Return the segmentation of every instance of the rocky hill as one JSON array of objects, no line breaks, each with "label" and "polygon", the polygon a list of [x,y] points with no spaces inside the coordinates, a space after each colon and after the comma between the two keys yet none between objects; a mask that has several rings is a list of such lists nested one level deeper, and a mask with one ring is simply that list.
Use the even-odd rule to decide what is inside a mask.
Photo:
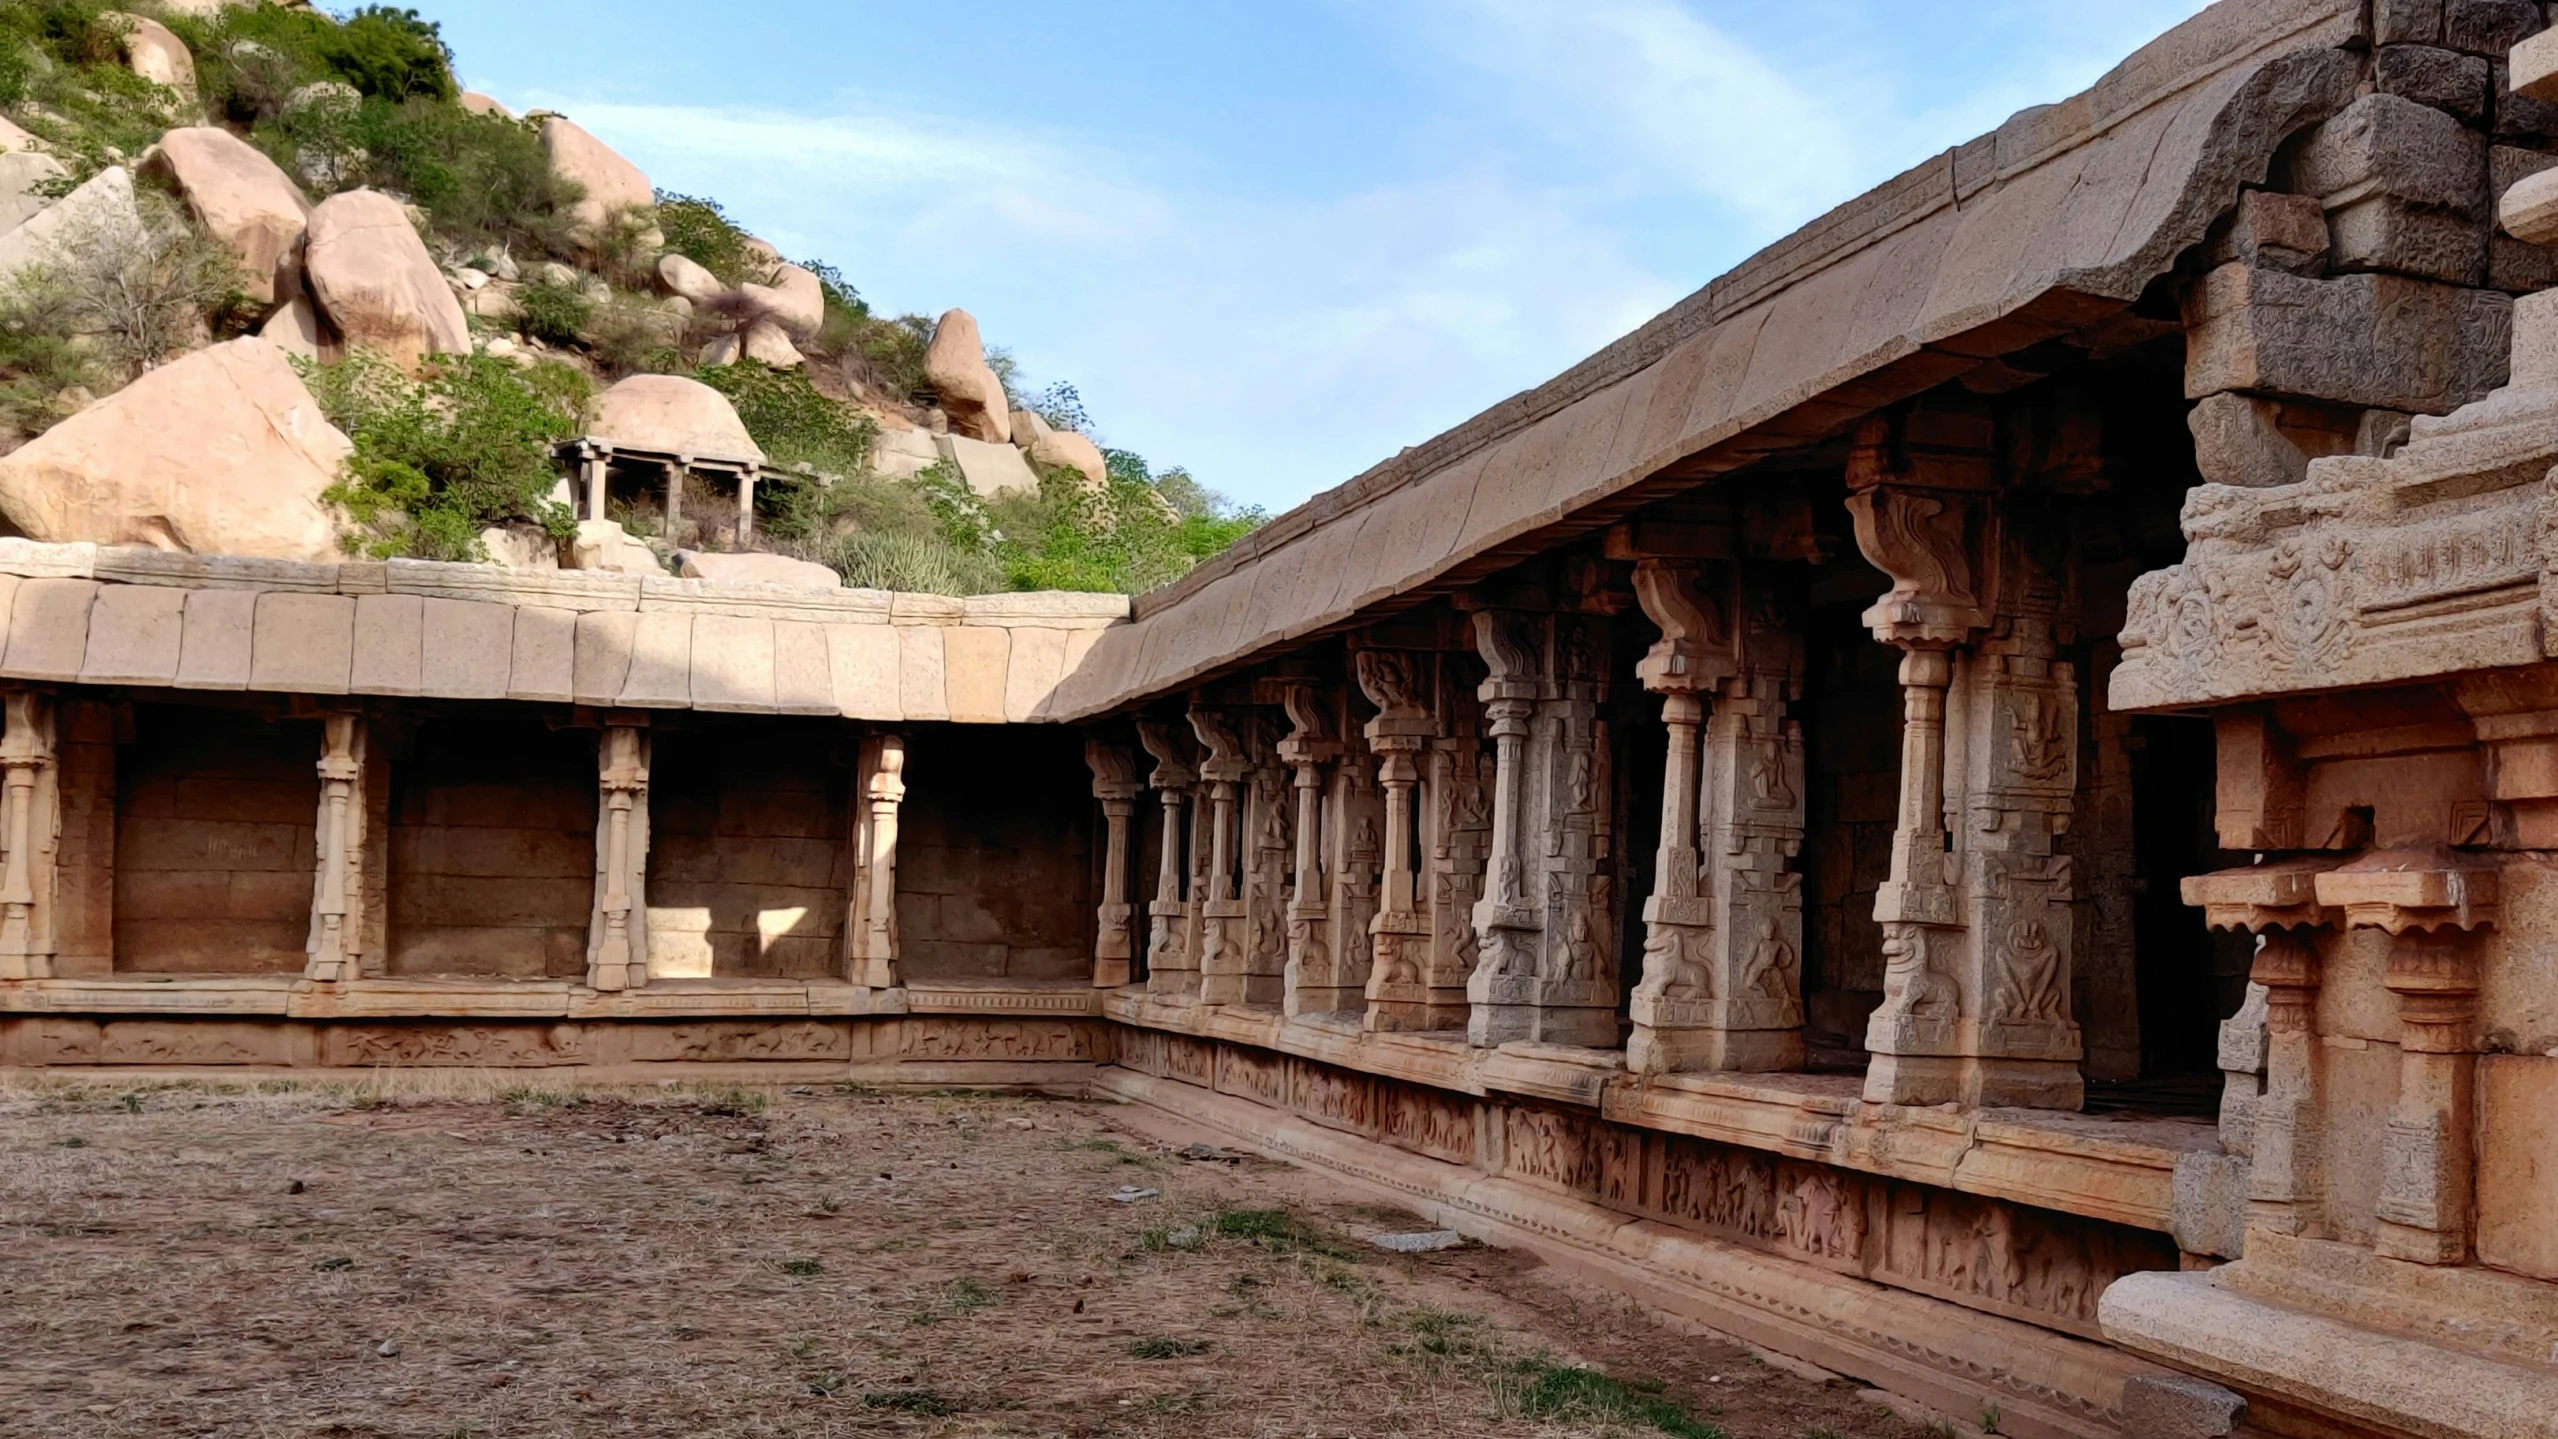
[{"label": "rocky hill", "polygon": [[1030,393],[964,309],[933,318],[877,315],[834,266],[781,255],[708,198],[670,194],[565,114],[512,115],[494,99],[461,91],[437,27],[409,11],[373,6],[344,15],[250,0],[0,0],[0,519],[26,537],[280,558],[407,555],[538,568],[599,568],[967,594],[1005,589],[1139,590],[1174,577],[1257,523],[1190,479],[1099,443],[1071,385]]}]

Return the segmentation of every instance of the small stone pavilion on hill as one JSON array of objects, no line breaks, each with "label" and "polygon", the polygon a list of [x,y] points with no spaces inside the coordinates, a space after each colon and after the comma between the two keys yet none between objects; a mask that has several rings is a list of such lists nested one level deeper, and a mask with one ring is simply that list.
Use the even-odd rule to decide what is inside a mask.
[{"label": "small stone pavilion on hill", "polygon": [[2558,1435],[2558,528],[2558,36],[2525,0],[2223,0],[2064,103],[2037,108],[1837,209],[1571,370],[1306,503],[1176,584],[1140,598],[919,596],[412,562],[320,564],[0,542],[0,1059],[15,1067],[471,1067],[1068,1086],[1168,1109],[1781,1352],[2030,1437]]}]

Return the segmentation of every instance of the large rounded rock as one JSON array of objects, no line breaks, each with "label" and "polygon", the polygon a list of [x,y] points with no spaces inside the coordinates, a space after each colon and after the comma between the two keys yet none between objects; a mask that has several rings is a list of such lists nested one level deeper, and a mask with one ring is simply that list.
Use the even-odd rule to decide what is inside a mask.
[{"label": "large rounded rock", "polygon": [[184,552],[324,561],[340,557],[336,526],[319,496],[338,479],[353,444],[330,424],[279,348],[254,337],[203,349],[158,368],[0,460],[0,510],[26,534],[40,541],[138,545]]},{"label": "large rounded rock", "polygon": [[169,130],[142,162],[143,173],[166,179],[209,233],[227,246],[242,263],[248,296],[262,306],[292,296],[299,249],[311,210],[300,189],[271,159],[224,128],[206,126]]},{"label": "large rounded rock", "polygon": [[952,429],[971,438],[1004,445],[1011,442],[1010,403],[997,376],[986,361],[977,323],[967,311],[953,308],[940,318],[924,359],[925,377],[940,396],[940,407],[948,415]]},{"label": "large rounded rock", "polygon": [[305,265],[310,286],[332,328],[348,346],[377,349],[405,368],[415,369],[429,354],[469,352],[469,331],[462,308],[399,202],[376,191],[356,190],[330,197],[310,213]]},{"label": "large rounded rock", "polygon": [[804,357],[785,330],[771,320],[759,318],[746,327],[738,336],[743,356],[776,369],[792,369],[804,364]]},{"label": "large rounded rock", "polygon": [[617,212],[654,205],[654,190],[646,175],[637,167],[568,119],[554,115],[543,119],[538,137],[556,172],[582,186],[586,194],[575,209],[577,220],[591,233],[600,233]]},{"label": "large rounded rock", "polygon": [[458,96],[458,103],[464,110],[474,115],[489,116],[510,120],[514,118],[512,113],[502,102],[480,92],[464,91]]},{"label": "large rounded rock", "polygon": [[773,322],[795,342],[806,343],[815,337],[824,320],[824,291],[816,274],[798,265],[780,265],[772,285],[749,283],[740,286],[738,291],[759,318]]},{"label": "large rounded rock", "polygon": [[668,252],[659,258],[657,269],[660,281],[669,294],[686,300],[697,306],[717,304],[729,294],[728,287],[711,271],[682,253]]},{"label": "large rounded rock", "polygon": [[161,23],[127,12],[104,12],[100,18],[118,28],[118,40],[128,68],[139,77],[192,99],[196,90],[196,74],[192,55],[185,43]]},{"label": "large rounded rock", "polygon": [[102,170],[61,199],[42,208],[14,228],[0,234],[0,281],[33,266],[64,264],[77,251],[94,246],[115,246],[142,241],[144,228],[135,200],[131,172],[119,166]]},{"label": "large rounded rock", "polygon": [[0,150],[0,234],[14,229],[52,203],[35,190],[44,181],[59,179],[67,173],[62,165],[50,156],[34,150]]},{"label": "large rounded rock", "polygon": [[701,382],[679,376],[639,374],[618,382],[589,403],[584,426],[586,435],[630,449],[763,464],[765,457],[725,396]]}]

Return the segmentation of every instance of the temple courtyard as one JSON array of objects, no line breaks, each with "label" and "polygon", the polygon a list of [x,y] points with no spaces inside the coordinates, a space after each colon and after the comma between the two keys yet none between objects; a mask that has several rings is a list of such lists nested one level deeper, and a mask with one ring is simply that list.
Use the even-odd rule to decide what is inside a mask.
[{"label": "temple courtyard", "polygon": [[1744,1348],[1586,1287],[1525,1254],[1471,1245],[1404,1256],[1372,1241],[1432,1226],[1317,1174],[1221,1148],[1157,1112],[1087,1101],[976,1093],[884,1094],[854,1086],[570,1088],[452,1074],[360,1084],[61,1081],[0,1088],[0,1431],[13,1436],[222,1436],[443,1439],[570,1435],[1732,1436],[1736,1439],[1914,1439],[1931,1428],[1866,1400],[1852,1381],[1765,1362]]}]

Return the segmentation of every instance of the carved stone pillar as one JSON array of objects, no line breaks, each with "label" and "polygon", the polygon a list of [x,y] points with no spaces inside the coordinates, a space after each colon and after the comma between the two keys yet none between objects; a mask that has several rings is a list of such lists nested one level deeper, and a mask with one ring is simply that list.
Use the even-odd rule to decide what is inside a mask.
[{"label": "carved stone pillar", "polygon": [[1905,712],[1901,802],[1890,877],[1878,890],[1876,916],[1884,931],[1885,998],[1869,1025],[1866,1099],[1879,1103],[2005,1105],[2075,1110],[2083,1100],[2079,1033],[2071,1011],[2071,862],[2054,849],[2075,804],[2078,730],[2075,670],[2058,659],[2062,541],[2029,523],[2025,497],[1989,494],[1995,476],[1986,417],[1913,415],[1906,430],[1881,420],[1868,425],[1850,462],[1851,507],[1861,551],[1895,583],[1864,617],[1879,640],[1901,647]]},{"label": "carved stone pillar", "polygon": [[648,975],[648,941],[645,881],[649,834],[648,786],[651,744],[644,717],[616,714],[607,720],[599,743],[600,812],[597,839],[598,863],[595,906],[590,925],[588,984],[599,992],[612,992],[645,986]]},{"label": "carved stone pillar", "polygon": [[2375,1251],[2386,1257],[2431,1265],[2457,1265],[2467,1260],[2471,1238],[2479,974],[2474,936],[2496,924],[2500,873],[2483,861],[2441,850],[2379,852],[2318,876],[2320,901],[2343,909],[2349,927],[2381,929],[2393,938],[2383,983],[2398,999],[2401,1062],[2398,1089],[2383,1140]]},{"label": "carved stone pillar", "polygon": [[2316,1236],[2324,1231],[2324,1057],[2314,1023],[2321,975],[2316,936],[2332,930],[2338,916],[2318,900],[2317,878],[2334,860],[2297,858],[2185,878],[2181,890],[2186,903],[2203,908],[2209,927],[2257,934],[2259,943],[2249,979],[2264,993],[2264,1076],[2262,1092],[2254,1097],[2247,1144],[2251,1159],[2247,1227],[2285,1235]]},{"label": "carved stone pillar", "polygon": [[1532,855],[1526,851],[1529,806],[1541,802],[1543,791],[1529,757],[1543,658],[1536,616],[1486,608],[1473,614],[1475,639],[1491,673],[1478,690],[1495,748],[1491,844],[1485,893],[1474,910],[1479,962],[1467,982],[1469,1043],[1485,1047],[1536,1036],[1534,1011],[1544,918],[1540,898],[1530,893]]},{"label": "carved stone pillar", "polygon": [[367,722],[360,713],[339,712],[322,715],[322,752],[317,765],[321,789],[317,821],[316,874],[306,961],[306,977],[319,983],[339,983],[361,977],[362,953],[368,928],[365,902]]},{"label": "carved stone pillar", "polygon": [[1382,888],[1378,910],[1370,924],[1371,956],[1363,1024],[1370,1031],[1420,1031],[1439,1027],[1429,986],[1431,924],[1421,902],[1417,836],[1418,762],[1436,728],[1427,700],[1426,659],[1407,651],[1359,650],[1354,657],[1355,675],[1364,695],[1380,712],[1364,726],[1368,745],[1378,758],[1378,783],[1383,795]]},{"label": "carved stone pillar", "polygon": [[1188,1003],[1198,998],[1198,891],[1188,883],[1191,864],[1191,829],[1184,824],[1185,809],[1198,778],[1180,736],[1170,725],[1139,720],[1140,741],[1156,764],[1147,781],[1160,802],[1162,823],[1156,890],[1149,906],[1150,929],[1147,953],[1147,987],[1150,997]]},{"label": "carved stone pillar", "polygon": [[1207,756],[1198,768],[1206,791],[1207,858],[1205,899],[1201,909],[1199,1002],[1213,1006],[1250,1002],[1250,910],[1242,889],[1242,787],[1251,774],[1241,741],[1225,717],[1207,709],[1192,708],[1187,719]]},{"label": "carved stone pillar", "polygon": [[57,947],[55,919],[62,815],[54,706],[50,695],[30,690],[12,690],[5,695],[5,731],[0,731],[0,771],[5,771],[5,788],[0,788],[0,868],[0,980],[51,978]]},{"label": "carved stone pillar", "polygon": [[847,977],[851,983],[878,990],[897,986],[896,861],[905,756],[902,736],[876,735],[862,741],[857,768],[857,810],[854,839],[855,871],[852,902],[847,925]]},{"label": "carved stone pillar", "polygon": [[1358,1009],[1365,971],[1352,952],[1336,947],[1332,920],[1333,886],[1326,880],[1325,829],[1325,766],[1341,757],[1341,745],[1334,737],[1331,697],[1307,681],[1289,680],[1279,685],[1280,699],[1291,721],[1291,731],[1276,748],[1294,780],[1292,886],[1286,908],[1286,958],[1283,976],[1283,1005],[1289,1017]]},{"label": "carved stone pillar", "polygon": [[1606,869],[1613,834],[1608,739],[1597,718],[1606,685],[1605,630],[1596,617],[1574,613],[1537,614],[1494,608],[1476,612],[1474,631],[1491,675],[1480,689],[1498,749],[1489,892],[1475,907],[1479,960],[1468,985],[1470,1042],[1481,1047],[1522,1040],[1591,1047],[1614,1047],[1618,1038],[1613,882]]},{"label": "carved stone pillar", "polygon": [[1492,780],[1472,712],[1476,704],[1462,679],[1448,677],[1463,657],[1441,654],[1438,711],[1444,733],[1429,742],[1424,780],[1421,901],[1431,930],[1423,976],[1429,1004],[1428,1029],[1463,1029],[1468,1021],[1467,987],[1479,958],[1473,911],[1483,896],[1491,842]]},{"label": "carved stone pillar", "polygon": [[1097,906],[1094,977],[1095,987],[1116,988],[1131,983],[1134,907],[1131,901],[1128,857],[1136,798],[1140,790],[1133,756],[1122,747],[1088,741],[1085,756],[1094,778],[1094,794],[1104,813],[1104,861],[1101,899]]},{"label": "carved stone pillar", "polygon": [[[1646,560],[1636,566],[1636,594],[1665,637],[1637,668],[1646,687],[1662,694],[1669,745],[1654,893],[1646,908],[1645,974],[1633,997],[1628,1066],[1640,1072],[1710,1069],[1772,1071],[1802,1067],[1800,876],[1788,868],[1804,837],[1802,756],[1799,726],[1786,718],[1786,705],[1796,684],[1795,647],[1778,614],[1741,593],[1742,573],[1729,567]],[[1703,696],[1715,696],[1709,721]]]},{"label": "carved stone pillar", "polygon": [[1325,813],[1321,868],[1330,892],[1324,919],[1339,992],[1333,1000],[1335,1011],[1362,1011],[1373,973],[1372,924],[1380,908],[1380,871],[1384,854],[1386,818],[1376,761],[1362,736],[1349,728],[1345,709],[1340,761],[1333,766]]}]

